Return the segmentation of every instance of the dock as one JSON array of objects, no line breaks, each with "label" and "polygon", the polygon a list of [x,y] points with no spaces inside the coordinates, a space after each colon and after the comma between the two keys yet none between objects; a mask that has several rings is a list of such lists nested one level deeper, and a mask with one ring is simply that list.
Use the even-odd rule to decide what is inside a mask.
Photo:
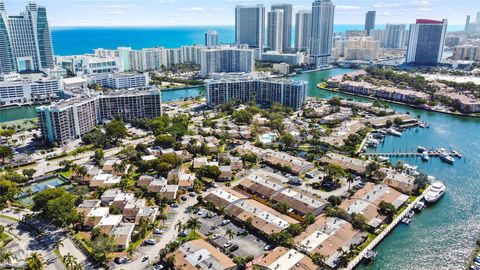
[{"label": "dock", "polygon": [[[362,155],[366,156],[379,157],[377,156],[394,157],[419,157],[423,154],[416,152],[393,152],[389,153],[363,153]],[[433,154],[431,155],[432,157],[433,155]],[[428,155],[430,156],[430,154]]]},{"label": "dock", "polygon": [[389,224],[371,243],[366,247],[351,261],[349,263],[344,269],[349,270],[353,269],[362,261],[369,250],[373,250],[402,220],[413,208],[415,204],[421,201],[426,193],[431,188],[427,188],[420,196],[416,198],[416,200],[409,204],[406,209]]}]

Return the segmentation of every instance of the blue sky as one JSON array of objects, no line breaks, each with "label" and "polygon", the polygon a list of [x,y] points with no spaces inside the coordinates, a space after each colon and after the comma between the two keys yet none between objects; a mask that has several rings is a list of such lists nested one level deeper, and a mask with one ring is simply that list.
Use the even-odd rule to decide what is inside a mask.
[{"label": "blue sky", "polygon": [[[269,8],[270,4],[288,2],[293,3],[296,10],[303,9],[309,9],[313,0],[293,0],[279,1],[267,0],[263,1],[245,0],[74,0],[37,0],[38,3],[47,7],[50,24],[54,26],[146,26],[169,25],[234,25],[234,8],[236,4],[254,4],[263,3]],[[417,18],[424,18],[437,19],[448,18],[451,25],[464,25],[466,15],[469,14],[476,18],[476,12],[480,10],[480,0],[332,0],[337,7],[335,18],[335,24],[363,24],[365,12],[369,10],[377,10],[377,24],[394,23],[411,23]],[[11,14],[17,13],[24,8],[28,0],[4,0],[7,10]]]}]

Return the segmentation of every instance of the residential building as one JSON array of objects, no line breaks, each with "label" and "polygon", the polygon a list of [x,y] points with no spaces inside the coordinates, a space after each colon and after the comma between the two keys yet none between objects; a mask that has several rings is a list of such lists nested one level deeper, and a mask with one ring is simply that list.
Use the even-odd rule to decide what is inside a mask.
[{"label": "residential building", "polygon": [[480,62],[480,45],[476,46],[477,45],[462,45],[460,46],[455,46],[453,52],[452,59],[455,60],[462,60],[475,61]]},{"label": "residential building", "polygon": [[331,0],[315,0],[312,5],[312,21],[310,47],[309,53],[311,58],[309,62],[318,66],[326,66],[330,64],[333,41],[333,30],[335,6],[332,4]]},{"label": "residential building", "polygon": [[223,270],[232,270],[236,268],[236,264],[226,255],[204,240],[192,240],[194,241],[189,241],[183,244],[169,256],[174,256],[174,269],[195,270],[200,269]]},{"label": "residential building", "polygon": [[221,73],[238,72],[249,73],[254,71],[255,65],[255,58],[254,51],[249,49],[225,48],[218,48],[214,49],[209,49],[201,51],[201,70],[200,75],[204,78],[213,73]]},{"label": "residential building", "polygon": [[254,76],[241,76],[237,77],[232,77],[225,79],[213,79],[206,82],[207,95],[207,105],[210,107],[216,107],[229,101],[235,99],[243,103],[249,102],[254,99],[259,103],[267,103],[265,104],[279,103],[283,105],[297,110],[301,108],[306,99],[307,82],[303,81],[277,80],[262,79]]},{"label": "residential building", "polygon": [[51,78],[34,76],[30,77],[26,76],[22,77],[14,75],[4,76],[4,81],[0,81],[0,105],[21,104],[31,102],[55,100],[60,98],[61,94],[63,91],[63,84],[61,78]]},{"label": "residential building", "polygon": [[312,17],[312,11],[301,10],[296,13],[295,20],[295,49],[298,51],[308,52],[310,46],[312,22],[311,23]]},{"label": "residential building", "polygon": [[110,234],[112,238],[116,245],[115,250],[120,251],[126,250],[128,248],[131,241],[131,237],[133,233],[135,226],[135,224],[125,223],[120,223],[120,224],[114,227]]},{"label": "residential building", "polygon": [[78,76],[89,75],[93,75],[107,73],[112,73],[120,71],[120,63],[118,58],[110,57],[101,57],[93,55],[75,55],[71,56],[60,56],[56,57],[56,65],[66,70],[68,75]]},{"label": "residential building", "polygon": [[354,81],[347,81],[339,83],[339,89],[343,91],[364,95],[369,96],[373,96],[378,98],[397,101],[405,103],[414,104],[421,100],[425,101],[430,99],[430,95],[426,93],[418,91],[406,89],[402,89],[394,87],[383,86],[379,87],[375,85],[366,82]]},{"label": "residential building", "polygon": [[47,106],[37,107],[38,123],[44,140],[51,143],[56,142],[62,145],[80,137],[84,134],[90,131],[97,125],[107,120],[118,119],[128,122],[134,119],[143,118],[153,118],[161,115],[161,98],[159,90],[153,90],[149,91],[118,91],[96,96],[83,98],[75,98],[63,101]]},{"label": "residential building", "polygon": [[[267,46],[273,51],[282,52],[283,50],[284,31],[283,27],[284,27],[283,21],[284,17],[283,12],[280,8],[279,10],[273,10],[267,13]],[[262,57],[263,59],[263,54]]]},{"label": "residential building", "polygon": [[295,238],[295,244],[301,248],[299,249],[309,254],[319,254],[325,257],[324,263],[333,269],[337,268],[340,261],[339,259],[343,254],[343,252],[350,252],[353,245],[361,245],[368,237],[367,233],[363,233],[353,228],[353,226],[347,221],[334,217],[328,217],[323,215],[318,217],[314,224],[306,228],[304,232]]},{"label": "residential building", "polygon": [[375,28],[376,15],[376,11],[369,11],[366,13],[365,26],[365,30],[369,33],[370,30],[374,30]]},{"label": "residential building", "polygon": [[305,159],[298,157],[292,156],[288,154],[283,152],[279,152],[275,151],[276,152],[270,152],[265,155],[262,159],[262,161],[277,167],[284,171],[292,173],[297,175],[302,174],[306,172],[315,168],[314,164],[305,160]]},{"label": "residential building", "polygon": [[445,19],[441,21],[418,19],[415,24],[410,25],[410,33],[409,44],[407,52],[406,62],[418,65],[435,65],[441,62],[443,54],[444,47],[447,28],[448,21]]},{"label": "residential building", "polygon": [[283,22],[282,30],[283,28],[282,41],[282,45],[283,51],[288,51],[291,49],[292,35],[292,24],[293,10],[293,6],[292,4],[288,4],[282,3],[284,4],[272,4],[271,9],[273,11],[282,11],[283,13],[282,24]]},{"label": "residential building", "polygon": [[401,49],[405,48],[405,39],[407,39],[408,38],[406,34],[406,25],[404,24],[388,24],[386,25],[385,36],[385,42],[384,47],[390,49]]},{"label": "residential building", "polygon": [[374,40],[379,41],[382,48],[385,47],[386,39],[386,30],[374,29],[369,31],[369,36],[373,38]]},{"label": "residential building", "polygon": [[47,16],[46,8],[35,3],[31,2],[27,5],[26,10],[15,16],[10,16],[7,14],[3,0],[0,1],[0,73],[7,73],[17,71],[37,71],[49,68],[50,69],[54,68],[53,52],[50,31]]},{"label": "residential building", "polygon": [[109,73],[92,76],[88,77],[90,84],[94,83],[97,84],[101,87],[113,89],[145,88],[149,87],[150,80],[148,72],[141,73],[131,72],[120,72],[118,73]]},{"label": "residential building", "polygon": [[345,60],[355,60],[370,61],[377,60],[379,56],[380,42],[373,39],[369,37],[351,37],[346,42],[346,46],[344,46],[344,51],[343,55]]},{"label": "residential building", "polygon": [[235,42],[237,45],[242,44],[247,44],[251,48],[256,49],[256,57],[260,59],[263,52],[263,48],[265,43],[265,7],[260,4],[255,6],[247,6],[237,5],[235,12]]},{"label": "residential building", "polygon": [[218,32],[213,30],[210,30],[205,33],[205,46],[208,47],[215,47],[220,45],[219,40],[219,34]]},{"label": "residential building", "polygon": [[385,168],[380,168],[379,172],[383,179],[384,183],[395,189],[400,191],[406,194],[412,194],[418,189],[418,185],[415,181],[415,177],[402,172],[399,172],[393,169]]},{"label": "residential building", "polygon": [[285,63],[291,65],[301,65],[305,63],[305,54],[300,52],[294,53],[281,53],[277,51],[267,51],[269,52],[265,52],[262,56],[262,61],[266,62],[277,63]]},{"label": "residential building", "polygon": [[368,163],[369,162],[358,159],[352,158],[334,153],[327,153],[325,156],[320,159],[320,163],[328,165],[329,164],[334,164],[339,166],[349,171],[358,175],[365,175]]},{"label": "residential building", "polygon": [[467,15],[466,20],[464,31],[467,32],[471,31],[470,30],[470,24],[471,16],[469,15]]},{"label": "residential building", "polygon": [[290,249],[283,247],[277,247],[275,249],[259,259],[260,260],[255,260],[254,265],[259,268],[265,270],[316,270],[321,268],[314,263],[308,256],[294,249]]}]

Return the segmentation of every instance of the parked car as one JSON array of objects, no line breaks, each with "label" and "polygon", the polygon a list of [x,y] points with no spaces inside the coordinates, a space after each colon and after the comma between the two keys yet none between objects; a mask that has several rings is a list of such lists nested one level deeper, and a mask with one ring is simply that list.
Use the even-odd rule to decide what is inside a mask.
[{"label": "parked car", "polygon": [[204,214],[205,212],[205,210],[203,209],[200,210],[196,213],[200,216]]},{"label": "parked car", "polygon": [[239,249],[239,246],[236,244],[235,244],[231,246],[229,250],[231,252],[233,252]]},{"label": "parked car", "polygon": [[182,231],[178,233],[178,236],[181,237],[185,237],[188,235],[183,231]]},{"label": "parked car", "polygon": [[154,229],[153,233],[156,234],[163,234],[164,232],[164,230],[162,229],[155,228],[157,229]]},{"label": "parked car", "polygon": [[221,237],[221,235],[217,233],[212,235],[211,234],[210,239],[215,240]]},{"label": "parked car", "polygon": [[229,241],[224,244],[224,248],[226,248],[230,247],[233,243],[230,241]]},{"label": "parked car", "polygon": [[154,245],[158,242],[154,239],[147,239],[145,242],[145,244],[152,245]]},{"label": "parked car", "polygon": [[212,218],[218,215],[214,212],[210,212],[208,213],[207,213],[206,217],[208,218]]},{"label": "parked car", "polygon": [[264,251],[268,251],[272,249],[272,246],[267,244],[267,245],[264,246]]},{"label": "parked car", "polygon": [[225,221],[224,219],[221,223],[222,226],[224,226],[230,223],[231,223],[231,221],[227,219]]},{"label": "parked car", "polygon": [[197,194],[194,192],[190,192],[189,195],[191,197],[195,197]]},{"label": "parked car", "polygon": [[128,262],[128,258],[126,257],[115,257],[114,262],[117,264],[124,264]]},{"label": "parked car", "polygon": [[182,201],[187,201],[187,197],[183,196],[181,198]]},{"label": "parked car", "polygon": [[248,232],[244,229],[240,229],[239,232],[238,230],[236,234],[239,236],[240,235],[246,235],[247,233]]}]

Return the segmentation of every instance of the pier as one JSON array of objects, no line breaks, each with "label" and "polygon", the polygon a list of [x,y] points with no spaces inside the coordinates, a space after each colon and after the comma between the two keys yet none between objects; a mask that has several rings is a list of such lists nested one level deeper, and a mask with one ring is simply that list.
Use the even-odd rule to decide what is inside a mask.
[{"label": "pier", "polygon": [[[379,157],[377,156],[394,157],[419,157],[423,154],[416,152],[394,152],[390,153],[363,153],[362,155],[366,156]],[[433,156],[434,155],[429,153],[429,156]]]},{"label": "pier", "polygon": [[421,201],[426,193],[431,188],[427,188],[426,190],[411,203],[407,207],[404,211],[395,218],[380,234],[366,247],[351,261],[349,263],[344,269],[351,270],[355,268],[362,260],[365,256],[368,250],[372,250],[390,233],[413,208],[415,204]]}]

